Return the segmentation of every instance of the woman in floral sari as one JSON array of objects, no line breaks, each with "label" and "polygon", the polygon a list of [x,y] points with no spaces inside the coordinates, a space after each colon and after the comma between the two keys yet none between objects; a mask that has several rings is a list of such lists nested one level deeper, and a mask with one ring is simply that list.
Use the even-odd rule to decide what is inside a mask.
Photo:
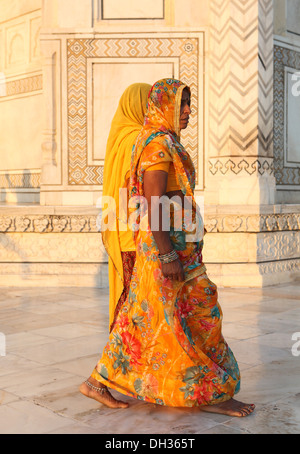
[{"label": "woman in floral sari", "polygon": [[[240,389],[240,372],[236,361],[221,332],[222,312],[217,299],[217,287],[208,279],[202,259],[203,242],[196,223],[201,221],[194,198],[195,170],[191,158],[180,143],[180,130],[187,127],[190,113],[190,90],[185,84],[173,79],[164,79],[154,84],[150,93],[144,125],[138,137],[132,154],[130,188],[131,221],[136,249],[136,261],[130,285],[129,294],[119,313],[102,356],[88,380],[80,386],[82,393],[111,407],[127,407],[126,403],[114,399],[108,389],[114,389],[126,395],[157,404],[180,407],[190,407],[197,406],[203,410],[237,416],[245,416],[253,412],[254,406],[236,401],[233,397]],[[171,207],[158,203],[162,195],[172,202]],[[166,213],[168,214],[169,226],[165,228]]]}]

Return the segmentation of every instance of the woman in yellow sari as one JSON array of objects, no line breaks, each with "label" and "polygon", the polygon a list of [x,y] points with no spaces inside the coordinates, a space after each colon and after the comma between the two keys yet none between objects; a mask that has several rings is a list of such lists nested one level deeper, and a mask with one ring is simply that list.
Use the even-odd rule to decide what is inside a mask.
[{"label": "woman in yellow sari", "polygon": [[[108,388],[145,401],[168,406],[189,407],[197,406],[203,410],[235,416],[245,416],[253,412],[254,406],[236,401],[233,397],[240,389],[240,372],[234,356],[221,332],[222,314],[217,295],[217,287],[208,279],[202,259],[203,240],[197,229],[197,221],[201,221],[194,198],[195,170],[192,160],[180,142],[180,130],[187,127],[190,113],[190,90],[185,84],[173,79],[163,79],[154,84],[150,93],[144,125],[138,137],[132,156],[130,186],[131,219],[136,249],[136,262],[133,270],[128,297],[122,306],[102,356],[88,380],[82,386],[81,392],[111,407],[127,407],[126,403],[114,400]],[[173,202],[169,212],[157,202],[163,195]],[[166,212],[168,214],[169,226],[165,228],[164,224]]]},{"label": "woman in yellow sari", "polygon": [[119,191],[122,187],[126,193],[129,182],[131,155],[133,146],[142,127],[146,110],[148,96],[151,86],[144,83],[136,83],[131,85],[125,90],[120,99],[119,104],[113,119],[107,143],[104,167],[103,190],[103,197],[109,197],[113,199],[114,203],[111,208],[117,216],[112,230],[103,228],[109,213],[109,208],[102,221],[102,240],[108,254],[109,266],[109,326],[111,331],[119,309],[125,301],[128,293],[130,280],[135,259],[135,245],[132,236],[132,232],[128,228],[127,223],[122,223],[118,216],[120,209]]}]

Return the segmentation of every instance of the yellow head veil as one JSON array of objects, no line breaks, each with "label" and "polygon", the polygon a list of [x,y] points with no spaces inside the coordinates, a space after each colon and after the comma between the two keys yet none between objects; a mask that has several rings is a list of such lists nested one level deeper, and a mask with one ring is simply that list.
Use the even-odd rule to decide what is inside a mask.
[{"label": "yellow head veil", "polygon": [[114,318],[116,306],[123,290],[123,269],[121,251],[134,251],[135,247],[132,236],[131,230],[125,231],[120,231],[118,219],[119,203],[119,188],[126,187],[129,176],[132,148],[142,127],[146,110],[148,94],[151,88],[149,84],[137,83],[129,86],[121,96],[117,110],[112,121],[111,127],[107,143],[104,168],[103,191],[103,196],[109,196],[114,198],[116,205],[116,211],[117,217],[115,230],[106,230],[102,232],[102,240],[109,257],[109,285],[110,289],[109,304],[109,326],[111,327]]}]

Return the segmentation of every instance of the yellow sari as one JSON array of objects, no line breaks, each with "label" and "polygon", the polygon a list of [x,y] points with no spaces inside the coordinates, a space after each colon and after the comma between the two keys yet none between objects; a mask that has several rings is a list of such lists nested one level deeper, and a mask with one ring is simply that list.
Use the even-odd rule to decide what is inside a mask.
[{"label": "yellow sari", "polygon": [[[117,216],[119,211],[119,189],[127,187],[129,174],[132,148],[142,127],[146,110],[148,93],[151,88],[149,84],[137,83],[129,86],[121,96],[117,110],[112,121],[111,127],[107,143],[104,169],[103,192],[103,196],[109,196],[114,198]],[[109,305],[109,326],[111,327],[114,320],[116,306],[123,290],[123,268],[121,251],[135,251],[135,247],[130,229],[124,231],[119,229],[119,219],[117,218],[114,230],[102,229],[102,240],[109,257],[109,286],[110,290]],[[102,220],[102,226],[106,221],[106,215]]]}]

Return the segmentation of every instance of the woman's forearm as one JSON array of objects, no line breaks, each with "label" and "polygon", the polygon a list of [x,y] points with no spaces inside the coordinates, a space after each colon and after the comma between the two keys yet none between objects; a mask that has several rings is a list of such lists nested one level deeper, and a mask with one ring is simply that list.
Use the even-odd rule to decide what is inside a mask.
[{"label": "woman's forearm", "polygon": [[157,206],[150,201],[148,204],[148,215],[149,225],[152,233],[160,254],[163,255],[173,250],[174,248],[171,241],[169,231],[163,230],[163,222],[164,214],[162,205]]},{"label": "woman's forearm", "polygon": [[[173,246],[171,242],[169,233],[170,229],[170,214],[165,212],[164,201],[164,197],[166,193],[168,175],[165,171],[155,171],[145,172],[144,188],[148,206],[148,217],[149,225],[158,248],[160,254],[163,255],[173,250]],[[165,227],[167,222],[167,228]]]},{"label": "woman's forearm", "polygon": [[[150,227],[160,255],[163,255],[173,251],[174,247],[170,238],[170,215],[169,210],[166,210],[163,197],[166,193],[168,173],[161,171],[153,171],[149,172],[145,172],[144,190],[148,205],[148,219]],[[179,258],[178,258],[168,263],[162,263],[161,268],[163,276],[166,278],[183,282],[185,278],[184,270]]]}]

